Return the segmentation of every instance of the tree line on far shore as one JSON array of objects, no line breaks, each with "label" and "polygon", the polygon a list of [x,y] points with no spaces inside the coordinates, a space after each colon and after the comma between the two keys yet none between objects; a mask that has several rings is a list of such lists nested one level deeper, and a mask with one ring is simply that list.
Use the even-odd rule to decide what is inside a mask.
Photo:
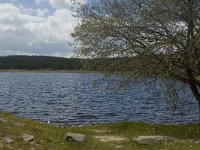
[{"label": "tree line on far shore", "polygon": [[12,69],[33,70],[79,70],[100,71],[116,71],[116,67],[119,72],[122,71],[129,71],[133,70],[134,65],[133,60],[135,59],[131,58],[111,58],[91,59],[70,58],[57,57],[45,56],[33,56],[16,55],[12,56],[1,56],[0,59],[0,69]]},{"label": "tree line on far shore", "polygon": [[[129,57],[101,58],[88,59],[72,58],[55,57],[49,56],[30,56],[20,55],[17,55],[13,56],[0,56],[0,68],[1,70],[5,69],[9,69],[30,70],[82,70],[91,71],[112,72],[123,73],[129,72],[133,73],[135,75],[141,75],[141,68],[148,69],[149,63],[145,58],[141,57]],[[157,74],[157,72],[162,70],[164,72],[163,68],[159,68],[159,62],[155,61],[154,63],[155,67],[154,68],[156,69],[151,69],[151,77],[153,74]],[[159,55],[157,56],[161,58],[161,59],[165,56]],[[145,62],[139,65],[138,65],[141,61]]]},{"label": "tree line on far shore", "polygon": [[0,57],[0,69],[14,69],[33,70],[41,70],[45,69],[50,70],[80,70],[81,68],[80,59],[72,58],[53,57],[45,56],[4,56]]}]

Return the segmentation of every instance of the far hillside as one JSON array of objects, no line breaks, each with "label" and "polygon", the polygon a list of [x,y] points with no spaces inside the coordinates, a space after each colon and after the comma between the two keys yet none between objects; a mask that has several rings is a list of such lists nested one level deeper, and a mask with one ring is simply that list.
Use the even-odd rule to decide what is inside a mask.
[{"label": "far hillside", "polygon": [[1,56],[0,59],[0,69],[14,69],[33,70],[40,70],[44,69],[51,70],[80,70],[81,68],[81,66],[80,59],[72,58],[53,57],[46,56]]},{"label": "far hillside", "polygon": [[[30,70],[84,70],[95,71],[124,72],[128,72],[126,71],[132,72],[138,69],[138,61],[143,58],[140,58],[133,57],[131,58],[125,58],[127,57],[122,58],[118,57],[112,58],[103,58],[89,59],[69,58],[58,57],[46,56],[31,56],[18,55],[14,56],[0,56],[0,68],[1,70],[5,69]],[[154,71],[158,70],[158,67],[154,70]],[[149,63],[147,61],[145,65]]]}]

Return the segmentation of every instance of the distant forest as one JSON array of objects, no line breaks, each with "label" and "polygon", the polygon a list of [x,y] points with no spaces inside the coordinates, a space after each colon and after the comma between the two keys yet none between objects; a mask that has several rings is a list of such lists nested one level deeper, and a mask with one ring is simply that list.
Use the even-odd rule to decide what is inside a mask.
[{"label": "distant forest", "polygon": [[133,69],[134,69],[133,62],[134,58],[109,58],[93,59],[89,59],[69,58],[58,57],[42,56],[22,56],[16,55],[18,56],[0,56],[0,69],[12,69],[33,70],[82,70],[103,71],[129,71]]},{"label": "distant forest", "polygon": [[53,57],[44,56],[1,56],[0,59],[0,69],[14,69],[33,70],[40,70],[44,69],[51,70],[80,70],[81,68],[81,66],[80,59],[72,58]]}]

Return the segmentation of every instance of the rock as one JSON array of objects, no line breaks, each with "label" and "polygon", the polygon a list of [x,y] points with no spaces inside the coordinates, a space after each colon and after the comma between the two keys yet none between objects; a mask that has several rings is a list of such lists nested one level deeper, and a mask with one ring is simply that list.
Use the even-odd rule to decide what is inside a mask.
[{"label": "rock", "polygon": [[82,134],[72,133],[66,133],[65,138],[64,136],[64,140],[68,141],[79,142],[85,142],[87,140],[86,136]]},{"label": "rock", "polygon": [[121,149],[122,147],[122,145],[116,145],[115,148],[117,149]]},{"label": "rock", "polygon": [[200,141],[195,141],[195,144],[200,144]]},{"label": "rock", "polygon": [[0,118],[0,122],[2,122],[7,123],[8,121],[6,119],[2,118]]},{"label": "rock", "polygon": [[156,135],[158,136],[140,136],[134,139],[138,144],[148,144],[161,143],[168,142],[173,139],[171,138],[166,136],[162,136]]},{"label": "rock", "polygon": [[33,141],[31,141],[30,144],[32,145],[39,146],[39,144],[37,142]]},{"label": "rock", "polygon": [[4,137],[4,139],[2,140],[4,140],[6,144],[10,144],[14,143],[14,140],[8,137]]},{"label": "rock", "polygon": [[34,136],[32,135],[26,134],[22,134],[22,138],[23,138],[25,142],[32,142],[34,138]]}]

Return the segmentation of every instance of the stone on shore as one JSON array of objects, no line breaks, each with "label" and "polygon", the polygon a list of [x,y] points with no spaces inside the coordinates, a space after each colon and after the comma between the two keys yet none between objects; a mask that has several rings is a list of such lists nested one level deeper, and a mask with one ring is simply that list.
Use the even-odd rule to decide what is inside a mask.
[{"label": "stone on shore", "polygon": [[195,141],[195,144],[200,144],[200,141]]},{"label": "stone on shore", "polygon": [[1,118],[0,116],[0,122],[8,123],[6,122],[8,122],[7,119]]},{"label": "stone on shore", "polygon": [[14,140],[9,137],[4,137],[4,139],[3,139],[6,144],[10,144],[14,143]]},{"label": "stone on shore", "polygon": [[22,134],[22,138],[23,138],[25,142],[32,142],[34,138],[34,136],[32,135],[26,134]]},{"label": "stone on shore", "polygon": [[85,142],[87,140],[86,135],[74,133],[66,133],[65,138],[64,136],[64,140],[74,142]]},{"label": "stone on shore", "polygon": [[162,136],[156,135],[158,136],[140,136],[134,139],[136,143],[137,142],[139,144],[148,144],[161,143],[168,142],[172,140],[172,138],[166,136]]}]

